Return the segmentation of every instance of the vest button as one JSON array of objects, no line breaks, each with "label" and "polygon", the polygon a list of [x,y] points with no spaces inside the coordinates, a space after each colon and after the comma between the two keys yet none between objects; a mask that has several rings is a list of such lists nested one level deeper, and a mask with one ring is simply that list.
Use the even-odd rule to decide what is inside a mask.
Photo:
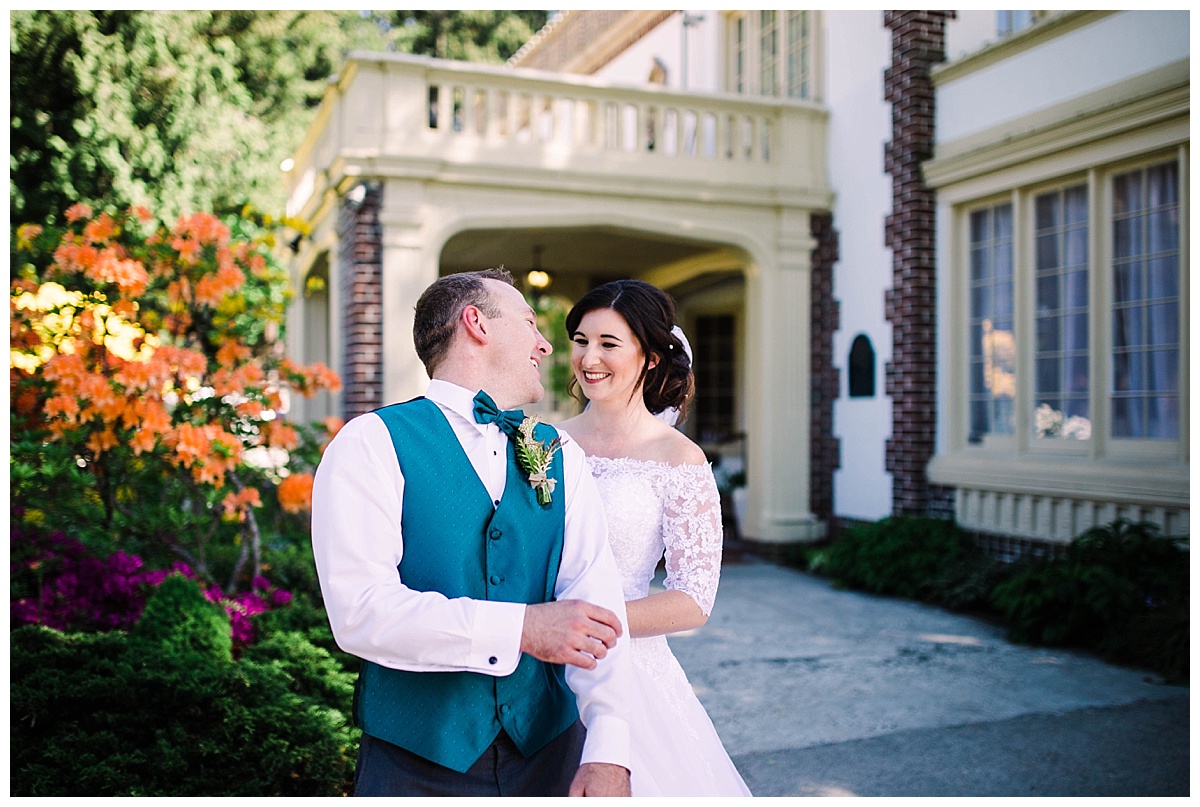
[{"label": "vest button", "polygon": [[497,585],[502,582],[503,578],[498,575],[491,575],[489,580],[492,585]]},{"label": "vest button", "polygon": [[502,704],[500,707],[500,711],[502,715],[507,715],[511,711],[508,704]]},{"label": "vest button", "polygon": [[490,532],[490,537],[492,540],[496,540],[500,539],[502,535],[502,531],[497,528],[493,528]]}]

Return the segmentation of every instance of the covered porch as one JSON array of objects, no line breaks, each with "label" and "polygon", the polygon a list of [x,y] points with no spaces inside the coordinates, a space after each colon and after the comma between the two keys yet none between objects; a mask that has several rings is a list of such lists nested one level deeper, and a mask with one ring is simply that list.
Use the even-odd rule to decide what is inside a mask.
[{"label": "covered porch", "polygon": [[[810,260],[815,245],[809,218],[831,207],[825,162],[826,111],[818,103],[683,93],[658,87],[621,87],[589,78],[390,54],[356,53],[328,93],[288,173],[288,213],[311,222],[311,234],[298,242],[291,265],[297,296],[288,330],[289,346],[302,361],[323,360],[340,373],[347,387],[336,400],[296,402],[293,417],[349,416],[422,393],[428,379],[411,346],[412,307],[423,288],[441,274],[503,265],[516,275],[541,311],[561,310],[598,283],[622,277],[640,277],[673,293],[694,348],[700,393],[684,430],[711,452],[745,462],[749,507],[742,529],[745,538],[766,543],[813,540],[825,530],[809,509]],[[575,404],[562,394],[563,367],[546,366],[548,395],[540,407],[547,421],[570,415]],[[529,285],[531,269],[543,270],[548,286]]]}]

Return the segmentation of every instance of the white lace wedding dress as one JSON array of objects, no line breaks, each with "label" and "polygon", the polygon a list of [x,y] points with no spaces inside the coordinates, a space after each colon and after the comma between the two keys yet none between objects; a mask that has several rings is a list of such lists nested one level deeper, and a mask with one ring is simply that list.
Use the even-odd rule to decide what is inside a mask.
[{"label": "white lace wedding dress", "polygon": [[[719,497],[709,465],[672,466],[662,463],[624,458],[587,457],[604,502],[611,544],[627,601],[647,596],[658,564],[665,554],[666,588],[688,593],[707,616],[713,606],[720,573],[722,534]],[[724,748],[713,725],[663,636],[631,639],[631,653],[638,685],[632,701],[631,761],[632,765],[632,796],[747,796],[751,795]]]}]

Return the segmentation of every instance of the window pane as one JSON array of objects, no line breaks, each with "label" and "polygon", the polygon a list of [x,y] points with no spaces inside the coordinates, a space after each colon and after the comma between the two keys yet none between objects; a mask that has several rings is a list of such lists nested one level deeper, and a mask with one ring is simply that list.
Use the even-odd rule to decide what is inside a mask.
[{"label": "window pane", "polygon": [[997,242],[994,254],[994,267],[997,278],[1010,278],[1012,274],[1012,247],[1011,240]]},{"label": "window pane", "polygon": [[1059,240],[1057,233],[1053,232],[1046,235],[1038,236],[1036,240],[1036,268],[1040,270],[1057,268],[1059,264],[1059,258],[1058,254]]},{"label": "window pane", "polygon": [[1069,267],[1079,267],[1086,266],[1088,260],[1087,243],[1087,229],[1076,227],[1066,233],[1065,265]]},{"label": "window pane", "polygon": [[982,361],[971,362],[971,367],[969,389],[972,394],[981,394],[986,392],[986,387],[984,379],[984,365]]},{"label": "window pane", "polygon": [[1140,427],[1135,426],[1138,399],[1122,397],[1112,399],[1112,432],[1114,437],[1132,437],[1141,435],[1135,433],[1135,427],[1140,431]]},{"label": "window pane", "polygon": [[1036,379],[1036,391],[1040,394],[1060,391],[1060,360],[1056,358],[1043,358],[1037,360]]},{"label": "window pane", "polygon": [[979,244],[989,239],[989,216],[988,211],[977,211],[971,215],[970,219],[971,223],[970,229],[971,229],[970,239],[973,244]]},{"label": "window pane", "polygon": [[969,253],[971,257],[970,324],[969,338],[973,355],[979,355],[982,361],[972,361],[968,385],[973,440],[985,434],[1011,434],[1014,408],[1016,344],[1013,329],[1013,307],[1011,203],[971,212]]},{"label": "window pane", "polygon": [[1141,278],[1142,268],[1140,263],[1119,263],[1114,266],[1114,282],[1113,297],[1114,303],[1126,303],[1140,301],[1143,296]]},{"label": "window pane", "polygon": [[1086,313],[1065,315],[1065,349],[1072,351],[1086,351],[1089,343],[1088,334],[1088,317]]},{"label": "window pane", "polygon": [[983,249],[975,249],[971,251],[971,280],[981,280],[990,277],[990,264],[989,255],[987,251]]},{"label": "window pane", "polygon": [[1112,403],[1114,436],[1163,439],[1178,436],[1179,336],[1179,249],[1178,166],[1174,161],[1121,174],[1113,178],[1114,213],[1113,228],[1113,248],[1116,259],[1113,269],[1113,374]]},{"label": "window pane", "polygon": [[1087,186],[1081,185],[1068,189],[1064,192],[1066,216],[1065,220],[1067,225],[1085,224],[1087,220]]},{"label": "window pane", "polygon": [[1174,207],[1178,201],[1177,176],[1177,166],[1173,163],[1148,168],[1148,187],[1149,195],[1148,202],[1151,207],[1169,206]]},{"label": "window pane", "polygon": [[1164,304],[1152,305],[1147,308],[1147,317],[1150,331],[1149,338],[1149,344],[1157,346],[1174,345],[1179,343],[1178,305],[1173,302]]},{"label": "window pane", "polygon": [[1056,192],[1039,196],[1035,202],[1035,226],[1039,231],[1057,227],[1060,220],[1059,209],[1059,196]]},{"label": "window pane", "polygon": [[998,242],[1004,239],[1011,239],[1012,235],[1012,211],[1011,204],[1005,204],[995,207],[995,237]]},{"label": "window pane", "polygon": [[1173,439],[1179,436],[1178,425],[1179,421],[1178,406],[1178,399],[1173,396],[1161,396],[1148,401],[1147,436],[1151,438],[1164,439]]},{"label": "window pane", "polygon": [[1177,208],[1150,213],[1147,217],[1148,235],[1149,241],[1148,250],[1152,253],[1159,253],[1178,249],[1178,233]]},{"label": "window pane", "polygon": [[1166,350],[1154,350],[1146,354],[1148,358],[1146,363],[1147,375],[1146,388],[1154,392],[1173,392],[1178,391],[1178,362],[1179,354],[1177,349],[1170,349]]},{"label": "window pane", "polygon": [[[1086,398],[1075,398],[1064,401],[1064,415],[1069,418],[1073,417],[1078,418],[1089,418],[1088,402]],[[1090,428],[1088,435],[1090,437]]]},{"label": "window pane", "polygon": [[1065,370],[1064,374],[1065,382],[1063,389],[1070,393],[1086,393],[1089,388],[1089,364],[1087,356],[1072,355],[1065,358]]},{"label": "window pane", "polygon": [[1059,309],[1060,305],[1059,294],[1059,276],[1055,274],[1048,277],[1042,277],[1037,280],[1037,311],[1053,311]]},{"label": "window pane", "polygon": [[1039,353],[1050,351],[1057,351],[1061,350],[1060,337],[1060,318],[1056,316],[1045,316],[1037,318],[1037,326],[1036,349]]},{"label": "window pane", "polygon": [[1120,215],[1141,210],[1141,188],[1142,172],[1134,172],[1127,174],[1121,175],[1114,178],[1113,189],[1114,215]]},{"label": "window pane", "polygon": [[1118,259],[1125,259],[1141,254],[1143,249],[1141,239],[1142,217],[1133,217],[1114,221],[1114,257]]},{"label": "window pane", "polygon": [[[1035,402],[1042,402],[1035,409],[1034,435],[1042,439],[1090,439],[1091,427],[1077,402],[1073,406],[1076,419],[1067,424],[1058,395],[1064,393],[1077,399],[1087,398],[1089,373],[1087,240],[1088,232],[1086,222],[1087,200],[1086,186],[1081,185],[1038,195],[1035,199],[1035,217],[1038,227],[1035,243],[1036,256],[1035,301],[1038,314],[1035,350]],[[1076,219],[1068,225],[1067,218]]]},{"label": "window pane", "polygon": [[1148,298],[1152,299],[1173,298],[1179,295],[1179,283],[1178,260],[1175,255],[1169,257],[1152,259],[1147,264],[1149,288]]},{"label": "window pane", "polygon": [[1142,308],[1123,308],[1115,310],[1113,314],[1113,343],[1115,348],[1127,348],[1142,345],[1144,341],[1142,322]]}]

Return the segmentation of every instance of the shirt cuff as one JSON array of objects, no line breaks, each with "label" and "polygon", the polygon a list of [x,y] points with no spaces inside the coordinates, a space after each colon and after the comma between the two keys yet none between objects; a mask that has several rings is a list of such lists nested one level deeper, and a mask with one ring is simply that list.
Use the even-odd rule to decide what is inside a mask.
[{"label": "shirt cuff", "polygon": [[515,671],[521,656],[520,645],[526,604],[490,601],[479,603],[475,615],[471,641],[470,655],[465,666],[470,670],[501,677],[506,676]]},{"label": "shirt cuff", "polygon": [[586,727],[587,731],[580,764],[592,762],[618,765],[632,771],[630,760],[630,730],[628,722],[622,718],[610,715],[601,715],[593,719],[592,724]]}]

